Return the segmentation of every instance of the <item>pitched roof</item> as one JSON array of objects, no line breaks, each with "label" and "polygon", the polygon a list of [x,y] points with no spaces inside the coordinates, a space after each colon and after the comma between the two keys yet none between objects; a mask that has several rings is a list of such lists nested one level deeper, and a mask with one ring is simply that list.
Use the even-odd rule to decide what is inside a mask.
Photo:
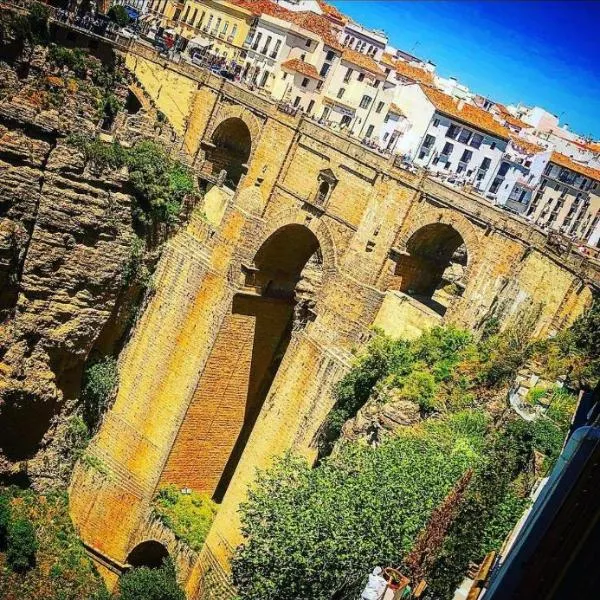
[{"label": "pitched roof", "polygon": [[340,51],[342,48],[334,32],[333,26],[330,20],[326,17],[310,11],[298,11],[300,12],[286,11],[289,13],[285,18],[289,21],[294,23],[299,26],[320,36],[323,40],[325,44]]},{"label": "pitched roof", "polygon": [[565,155],[555,151],[553,151],[550,157],[550,162],[554,163],[575,172],[586,176],[597,181],[600,181],[600,170],[592,168],[586,165],[581,164],[575,161],[571,158]]},{"label": "pitched roof", "polygon": [[404,61],[396,61],[395,68],[396,72],[404,78],[414,81],[426,83],[433,83],[433,74],[422,68],[410,64]]},{"label": "pitched roof", "polygon": [[546,150],[544,147],[530,142],[524,139],[514,135],[510,137],[511,144],[518,147],[526,153],[529,154],[536,154],[542,152]]},{"label": "pitched roof", "polygon": [[383,75],[384,73],[372,57],[366,55],[346,47],[342,54],[342,58],[348,62],[377,75]]},{"label": "pitched roof", "polygon": [[505,120],[506,124],[516,127],[520,130],[522,129],[533,128],[533,126],[525,122],[518,118],[513,116],[508,112],[502,114],[502,118]]},{"label": "pitched roof", "polygon": [[334,6],[328,3],[323,0],[317,0],[320,7],[324,14],[334,19],[344,23],[348,21],[348,18],[342,13]]},{"label": "pitched roof", "polygon": [[322,79],[319,75],[314,65],[301,60],[298,58],[293,58],[282,63],[281,66],[284,68],[295,71],[313,79],[321,80]]},{"label": "pitched roof", "polygon": [[461,108],[459,108],[459,102],[452,97],[430,86],[420,84],[421,88],[431,103],[433,104],[437,111],[445,114],[455,119],[463,122],[479,130],[505,140],[509,140],[510,132],[504,126],[494,119],[493,115],[483,109],[473,105],[463,102]]},{"label": "pitched roof", "polygon": [[404,113],[400,107],[394,103],[391,103],[388,109],[388,112],[402,116],[404,116]]}]

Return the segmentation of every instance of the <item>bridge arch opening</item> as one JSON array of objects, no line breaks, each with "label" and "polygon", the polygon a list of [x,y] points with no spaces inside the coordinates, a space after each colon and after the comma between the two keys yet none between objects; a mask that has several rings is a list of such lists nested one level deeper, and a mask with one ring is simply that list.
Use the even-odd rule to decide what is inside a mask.
[{"label": "bridge arch opening", "polygon": [[423,226],[410,237],[406,245],[406,250],[396,263],[394,275],[398,289],[409,295],[443,315],[452,301],[463,293],[468,259],[467,247],[461,235],[453,226],[443,223],[434,223]]},{"label": "bridge arch opening", "polygon": [[154,568],[158,568],[162,565],[164,560],[169,557],[168,551],[164,545],[157,541],[153,540],[147,540],[135,546],[128,556],[126,562],[134,568],[144,567]]},{"label": "bridge arch opening", "polygon": [[294,333],[300,331],[316,317],[316,301],[323,278],[323,261],[320,244],[314,233],[304,225],[292,224],[280,228],[266,238],[256,253],[253,262],[243,267],[243,282],[234,296],[230,313],[225,316],[195,390],[194,395],[163,474],[163,481],[211,495],[216,502],[221,502],[229,486]]},{"label": "bridge arch opening", "polygon": [[225,182],[226,186],[236,189],[242,176],[246,172],[247,164],[251,154],[252,142],[250,130],[244,121],[236,116],[226,119],[219,124],[214,131],[211,138],[212,146],[206,153],[206,159],[211,164],[211,175],[218,176],[222,170],[228,171]]}]

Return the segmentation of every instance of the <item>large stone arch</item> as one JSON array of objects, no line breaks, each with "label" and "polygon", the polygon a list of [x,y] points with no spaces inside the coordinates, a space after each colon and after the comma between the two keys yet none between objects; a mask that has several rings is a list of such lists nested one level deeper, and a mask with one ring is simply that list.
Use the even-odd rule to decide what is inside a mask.
[{"label": "large stone arch", "polygon": [[335,241],[331,231],[326,222],[321,218],[306,218],[311,216],[306,212],[296,209],[287,208],[269,215],[268,221],[265,221],[265,227],[259,236],[253,238],[248,246],[248,251],[247,255],[248,259],[252,259],[264,242],[276,231],[287,225],[302,225],[308,228],[317,238],[323,258],[323,271],[325,275],[331,275],[338,271],[338,259]]}]

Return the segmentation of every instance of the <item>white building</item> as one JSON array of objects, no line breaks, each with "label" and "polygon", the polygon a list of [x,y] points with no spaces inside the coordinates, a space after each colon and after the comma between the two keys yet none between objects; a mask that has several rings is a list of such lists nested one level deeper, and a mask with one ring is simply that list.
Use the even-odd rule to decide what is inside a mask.
[{"label": "white building", "polygon": [[489,187],[508,144],[510,133],[493,115],[481,108],[451,97],[430,86],[419,84],[401,85],[396,96],[396,102],[411,125],[396,143],[396,152],[405,155],[417,165],[424,167],[454,182],[472,183],[477,190],[484,191]]}]

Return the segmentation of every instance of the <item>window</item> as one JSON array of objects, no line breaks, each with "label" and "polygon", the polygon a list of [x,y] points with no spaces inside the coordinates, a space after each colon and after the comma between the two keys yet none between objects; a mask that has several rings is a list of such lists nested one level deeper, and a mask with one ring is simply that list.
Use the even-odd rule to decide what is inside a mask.
[{"label": "window", "polygon": [[191,9],[190,5],[188,5],[184,14],[183,20],[186,21],[189,15]]},{"label": "window", "polygon": [[423,143],[423,147],[427,148],[428,149],[432,147],[435,142],[435,137],[429,134],[427,134]]},{"label": "window", "polygon": [[321,68],[320,72],[320,76],[322,77],[326,77],[327,73],[328,73],[331,66],[329,63],[324,63]]},{"label": "window", "polygon": [[387,113],[384,119],[384,123],[388,123],[390,118],[390,114],[388,113]]},{"label": "window", "polygon": [[190,24],[194,25],[193,24],[195,21],[197,17],[198,12],[198,8],[197,7],[194,11],[193,15],[190,21]]},{"label": "window", "polygon": [[226,21],[223,26],[222,30],[222,34],[224,35],[226,34],[229,27],[229,23],[230,22]]},{"label": "window", "polygon": [[377,89],[378,88],[380,84],[380,80],[377,80],[377,78],[374,82],[373,87]]},{"label": "window", "polygon": [[308,47],[312,46],[311,45],[311,41],[312,40],[308,39],[307,38],[305,46]]},{"label": "window", "polygon": [[307,87],[309,83],[309,79],[306,77],[304,77],[302,81],[301,86],[305,88]]},{"label": "window", "polygon": [[276,57],[281,46],[281,40],[277,40],[274,48],[270,55],[272,58],[276,58]]},{"label": "window", "polygon": [[[206,11],[202,11],[200,18],[196,24],[196,27],[200,28],[204,19],[206,13],[204,12]],[[234,26],[234,29],[236,29],[236,26]]]},{"label": "window", "polygon": [[440,123],[440,119],[436,118],[437,119],[434,119],[433,123],[433,127],[438,127]]},{"label": "window", "polygon": [[327,119],[330,113],[330,108],[328,107],[324,107],[322,114],[322,119],[325,120]]},{"label": "window", "polygon": [[498,190],[499,187],[502,182],[502,178],[500,177],[496,177],[490,187],[490,193],[495,194]]},{"label": "window", "polygon": [[467,129],[463,128],[460,132],[458,136],[458,141],[467,145],[471,138],[472,132]]},{"label": "window", "polygon": [[214,16],[215,15],[211,14],[210,13],[208,21],[206,25],[206,30],[208,30],[211,26]]},{"label": "window", "polygon": [[368,109],[372,101],[372,99],[369,95],[364,95],[360,103],[360,108],[364,109]]},{"label": "window", "polygon": [[452,139],[456,139],[457,138],[461,128],[454,124],[451,124],[448,129],[446,135],[446,137],[448,137]]},{"label": "window", "polygon": [[372,136],[374,129],[374,125],[370,124],[368,128],[366,133],[366,137],[369,138]]},{"label": "window", "polygon": [[468,163],[471,159],[473,154],[471,150],[464,150],[460,160],[461,163]]},{"label": "window", "polygon": [[523,190],[520,195],[518,201],[521,203],[523,203],[525,200],[527,192],[524,190]]},{"label": "window", "polygon": [[[260,32],[258,32],[255,39],[253,44],[252,47],[253,50],[257,50],[259,45],[259,43],[262,37],[262,33]],[[209,20],[209,24],[210,26],[210,22]]]},{"label": "window", "polygon": [[496,148],[496,142],[494,141],[492,141],[490,145],[490,149],[493,150]]},{"label": "window", "polygon": [[323,86],[323,82],[324,81],[320,80],[318,82],[317,80],[316,90],[321,90]]},{"label": "window", "polygon": [[266,40],[261,53],[267,55],[269,46],[272,40],[272,36],[269,35]]},{"label": "window", "polygon": [[446,157],[447,159],[449,156],[452,152],[454,147],[452,143],[446,142],[443,148],[441,155]]},{"label": "window", "polygon": [[340,88],[337,94],[337,98],[340,99],[344,96],[345,90],[345,88]]},{"label": "window", "polygon": [[365,77],[364,73],[360,72],[362,73],[359,73],[357,78],[359,82],[361,82],[363,81]]},{"label": "window", "polygon": [[385,105],[383,101],[380,101],[377,106],[376,111],[376,113],[381,113],[382,109],[383,111],[384,105]]},{"label": "window", "polygon": [[309,115],[311,113],[314,106],[315,101],[311,99],[308,105],[307,110],[307,111]]},{"label": "window", "polygon": [[269,76],[269,72],[265,70],[262,75],[261,81],[260,83],[260,87],[264,87],[267,82],[268,76]]},{"label": "window", "polygon": [[491,159],[489,157],[485,157],[482,161],[480,168],[482,170],[486,170],[490,167],[491,163]]},{"label": "window", "polygon": [[301,98],[300,96],[296,96],[296,97],[293,104],[294,107],[298,107],[299,104],[301,100]]},{"label": "window", "polygon": [[335,55],[335,53],[331,50],[326,53],[326,58],[324,58],[328,61],[332,61],[334,59]]},{"label": "window", "polygon": [[348,68],[345,74],[343,82],[348,83],[350,80],[353,70],[352,68]]},{"label": "window", "polygon": [[389,132],[386,132],[383,137],[383,141],[386,142],[389,136]]},{"label": "window", "polygon": [[501,177],[505,176],[509,169],[509,164],[505,162],[502,162],[500,167],[498,171],[498,176],[502,176]]},{"label": "window", "polygon": [[481,134],[474,133],[470,141],[470,146],[474,148],[479,149],[482,143],[484,138]]},{"label": "window", "polygon": [[326,200],[329,194],[330,188],[329,182],[323,181],[319,184],[319,189],[317,197],[317,203],[319,204],[323,204]]},{"label": "window", "polygon": [[215,32],[219,30],[222,21],[223,20],[219,17],[216,22],[214,30]]}]

